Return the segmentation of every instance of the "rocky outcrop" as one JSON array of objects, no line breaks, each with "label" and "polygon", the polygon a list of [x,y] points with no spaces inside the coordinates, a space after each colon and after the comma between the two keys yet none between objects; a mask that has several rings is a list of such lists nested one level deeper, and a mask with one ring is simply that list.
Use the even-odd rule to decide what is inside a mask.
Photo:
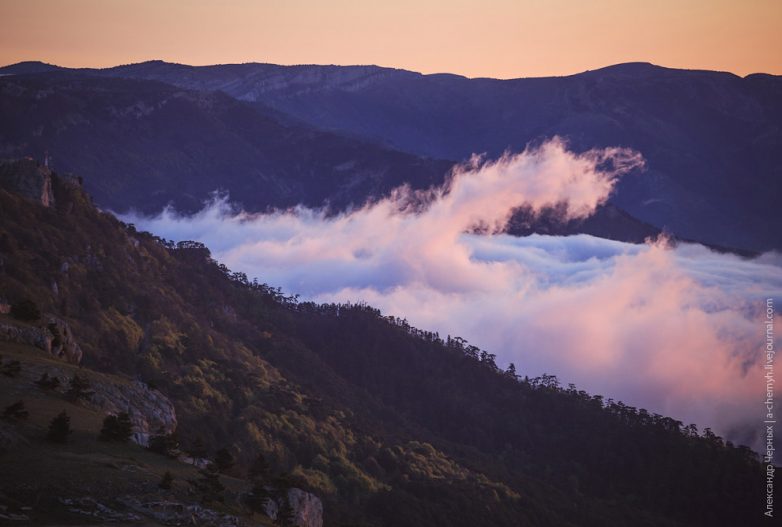
[{"label": "rocky outcrop", "polygon": [[[91,396],[79,403],[96,410],[103,414],[116,414],[127,411],[133,426],[132,440],[139,445],[148,446],[150,436],[158,434],[170,434],[176,430],[177,420],[174,404],[162,393],[149,387],[143,382],[123,378],[100,375],[88,375],[86,373],[76,372],[79,376],[88,379],[90,383]],[[61,383],[54,390],[60,393],[66,392],[74,371],[70,368],[23,361],[20,373],[21,380],[31,384],[36,382],[45,374],[50,378],[57,377]],[[5,442],[0,429],[0,447]],[[16,326],[10,326],[15,329],[21,329]]]},{"label": "rocky outcrop", "polygon": [[103,521],[112,523],[119,522],[129,522],[140,521],[142,517],[132,512],[123,511],[119,511],[91,497],[84,497],[80,498],[59,498],[60,503],[65,506],[70,513],[86,516],[90,518],[94,521]]},{"label": "rocky outcrop", "polygon": [[0,323],[0,340],[13,343],[29,345],[41,349],[54,356],[74,364],[80,363],[83,355],[81,348],[74,337],[70,326],[63,320],[49,315],[42,326],[29,326],[6,323]]},{"label": "rocky outcrop", "polygon": [[133,433],[132,440],[141,446],[148,446],[150,437],[159,434],[169,434],[175,431],[177,424],[175,408],[172,402],[160,392],[149,388],[145,383],[138,381],[133,381],[128,384],[93,382],[91,387],[94,391],[91,402],[107,414],[116,414],[120,412],[127,412],[133,424]]},{"label": "rocky outcrop", "polygon": [[294,511],[295,524],[301,527],[322,527],[323,523],[323,508],[321,500],[316,496],[312,494],[296,488],[291,488],[288,493],[288,499]]},{"label": "rocky outcrop", "polygon": [[50,352],[51,348],[52,335],[44,328],[28,326],[21,326],[13,324],[4,323],[0,323],[0,340],[13,343],[29,345]]},{"label": "rocky outcrop", "polygon": [[214,510],[195,504],[188,504],[171,500],[158,500],[144,501],[134,496],[127,496],[119,500],[126,506],[136,512],[153,519],[165,525],[192,525],[204,527],[238,527],[247,524],[235,516],[218,512]]},{"label": "rocky outcrop", "polygon": [[52,337],[51,345],[48,352],[56,357],[66,360],[68,362],[76,364],[80,363],[83,355],[81,348],[74,338],[71,328],[64,320],[51,316],[47,320],[47,328]]},{"label": "rocky outcrop", "polygon": [[52,187],[51,170],[30,158],[0,163],[0,187],[19,194],[41,204],[46,207],[54,206],[54,197]]},{"label": "rocky outcrop", "polygon": [[[323,523],[323,508],[321,500],[313,494],[309,493],[297,488],[289,489],[286,497],[290,505],[294,512],[294,524],[299,527],[322,527]],[[279,511],[283,504],[284,497],[267,500],[265,507],[264,507],[266,515],[273,520],[276,520]]]}]

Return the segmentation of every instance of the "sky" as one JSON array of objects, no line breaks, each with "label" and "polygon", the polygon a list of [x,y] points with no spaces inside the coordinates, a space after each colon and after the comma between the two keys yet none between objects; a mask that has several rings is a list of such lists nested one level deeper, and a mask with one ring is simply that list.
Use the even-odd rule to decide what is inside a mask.
[{"label": "sky", "polygon": [[102,67],[156,59],[198,65],[221,63],[264,62],[283,64],[375,64],[430,73],[447,72],[476,77],[506,78],[571,74],[622,62],[643,61],[670,67],[729,71],[741,75],[758,72],[782,74],[782,3],[777,0],[658,0],[653,2],[626,0],[348,0],[41,0],[0,0],[0,65],[33,59],[70,67]]},{"label": "sky", "polygon": [[[633,245],[584,235],[515,237],[499,233],[515,207],[526,203],[534,210],[565,202],[569,218],[586,217],[609,197],[619,177],[644,163],[639,153],[617,147],[575,155],[557,138],[538,148],[492,161],[475,160],[457,168],[446,186],[421,193],[402,188],[382,200],[336,216],[303,207],[265,214],[248,214],[231,208],[229,196],[221,196],[194,216],[184,217],[169,209],[152,218],[129,214],[122,219],[170,240],[200,240],[210,248],[214,257],[232,269],[316,302],[366,302],[387,314],[405,318],[416,328],[462,337],[495,355],[500,366],[513,362],[522,375],[556,374],[564,384],[575,383],[579,388],[714,430],[733,441],[757,447],[761,408],[757,395],[762,392],[763,318],[767,298],[782,304],[782,255],[773,252],[753,259],[717,253],[695,243],[672,246],[664,239]],[[429,203],[423,210],[410,203]],[[481,226],[483,234],[474,234],[474,226]]]}]

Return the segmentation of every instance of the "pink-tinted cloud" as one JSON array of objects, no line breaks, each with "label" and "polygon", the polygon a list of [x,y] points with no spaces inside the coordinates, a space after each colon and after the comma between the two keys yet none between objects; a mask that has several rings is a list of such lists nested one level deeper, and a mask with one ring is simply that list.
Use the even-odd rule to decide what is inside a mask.
[{"label": "pink-tinted cloud", "polygon": [[759,367],[764,342],[760,316],[768,295],[782,302],[782,260],[774,253],[754,260],[719,254],[697,245],[666,246],[665,240],[638,246],[585,236],[516,238],[500,234],[468,234],[477,226],[490,233],[501,230],[514,207],[525,204],[535,209],[567,201],[569,217],[585,217],[608,198],[617,177],[642,163],[639,154],[618,148],[575,155],[556,139],[538,148],[486,164],[477,159],[455,171],[448,185],[423,194],[400,189],[387,199],[335,217],[304,208],[258,216],[232,211],[225,200],[216,201],[194,216],[183,218],[168,210],[156,218],[127,217],[139,226],[169,238],[203,240],[227,266],[317,301],[366,301],[421,328],[461,336],[497,355],[499,364],[515,362],[523,374],[553,373],[588,390],[704,426],[711,426],[743,442],[752,442],[751,426],[757,427],[762,409],[757,400],[765,385]]}]

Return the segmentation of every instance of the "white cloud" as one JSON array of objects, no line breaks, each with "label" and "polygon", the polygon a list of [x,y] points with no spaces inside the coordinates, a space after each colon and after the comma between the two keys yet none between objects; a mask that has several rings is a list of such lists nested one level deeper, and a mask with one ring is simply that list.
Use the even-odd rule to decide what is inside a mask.
[{"label": "white cloud", "polygon": [[689,244],[669,248],[664,241],[635,245],[580,235],[571,237],[486,235],[468,234],[478,225],[491,234],[500,230],[515,207],[526,204],[535,210],[567,201],[569,217],[585,217],[608,198],[617,176],[643,163],[638,154],[618,148],[575,155],[556,139],[540,148],[485,164],[478,160],[456,170],[446,187],[423,193],[400,189],[387,199],[332,218],[320,211],[301,208],[261,215],[232,211],[226,200],[216,200],[195,216],[182,217],[169,210],[152,219],[129,215],[123,219],[166,238],[204,241],[221,263],[285,290],[318,301],[366,301],[389,314],[405,317],[417,327],[463,337],[498,356],[498,363],[515,362],[521,372],[534,376],[546,371],[587,390],[686,421],[712,427],[748,443],[747,426],[757,427],[762,409],[756,401],[764,388],[759,368],[763,337],[760,315],[766,295],[782,303],[782,259],[777,253],[750,260]]}]

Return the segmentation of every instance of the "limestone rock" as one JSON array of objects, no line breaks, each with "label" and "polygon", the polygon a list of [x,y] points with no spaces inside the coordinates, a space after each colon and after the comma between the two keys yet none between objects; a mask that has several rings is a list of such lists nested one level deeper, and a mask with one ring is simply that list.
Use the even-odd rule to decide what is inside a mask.
[{"label": "limestone rock", "polygon": [[[143,382],[128,379],[104,380],[108,377],[89,377],[91,393],[89,399],[80,403],[104,414],[116,414],[127,411],[133,426],[132,440],[139,445],[148,446],[150,436],[160,433],[169,434],[177,428],[177,419],[174,404],[162,393],[149,387]],[[69,380],[74,374],[65,367],[59,368],[52,365],[23,361],[20,377],[21,381],[31,384],[40,379],[43,374],[58,378],[62,384],[55,390],[63,394],[67,391]],[[11,441],[0,427],[0,446]],[[0,326],[1,333],[4,326]],[[10,327],[18,329],[15,325]]]},{"label": "limestone rock", "polygon": [[56,317],[50,316],[47,319],[47,330],[52,334],[51,348],[48,350],[50,354],[74,364],[80,363],[83,355],[82,351],[78,343],[77,343],[69,326],[65,321]]},{"label": "limestone rock", "polygon": [[145,383],[138,381],[132,381],[127,384],[92,382],[92,388],[95,392],[90,402],[98,407],[106,414],[116,414],[120,412],[127,412],[133,425],[133,433],[132,440],[141,446],[148,446],[150,437],[159,433],[170,434],[176,429],[177,423],[175,408],[172,402],[160,392],[149,388]]},{"label": "limestone rock", "polygon": [[[323,508],[321,500],[313,494],[309,493],[297,488],[288,489],[287,498],[294,512],[294,522],[297,527],[322,527],[323,523]],[[264,509],[267,516],[276,521],[278,512],[282,505],[282,499],[271,499],[266,502]]]},{"label": "limestone rock", "polygon": [[72,332],[69,325],[64,320],[48,315],[44,326],[29,326],[6,323],[0,323],[0,341],[3,341],[33,346],[43,350],[58,358],[74,364],[80,363],[83,353]]},{"label": "limestone rock", "polygon": [[24,344],[36,347],[47,352],[51,352],[51,343],[53,339],[52,335],[45,328],[15,325],[6,323],[0,323],[0,340],[13,343]]},{"label": "limestone rock", "polygon": [[67,509],[71,513],[90,517],[91,519],[108,522],[131,522],[138,521],[142,519],[139,515],[132,512],[119,511],[91,497],[83,497],[81,498],[60,498],[59,500]]},{"label": "limestone rock", "polygon": [[245,524],[235,516],[218,512],[203,506],[195,504],[187,504],[173,500],[155,501],[144,501],[134,496],[127,496],[119,499],[123,504],[136,512],[152,518],[157,521],[166,525],[192,525],[206,527],[238,527]]},{"label": "limestone rock", "polygon": [[47,167],[39,165],[36,161],[30,158],[23,159],[0,164],[0,186],[37,202],[46,207],[54,205],[54,197],[52,187],[51,171]]},{"label": "limestone rock", "polygon": [[295,513],[295,524],[301,527],[322,527],[323,523],[323,509],[321,500],[316,496],[312,494],[296,488],[291,488],[288,493],[288,499]]}]

